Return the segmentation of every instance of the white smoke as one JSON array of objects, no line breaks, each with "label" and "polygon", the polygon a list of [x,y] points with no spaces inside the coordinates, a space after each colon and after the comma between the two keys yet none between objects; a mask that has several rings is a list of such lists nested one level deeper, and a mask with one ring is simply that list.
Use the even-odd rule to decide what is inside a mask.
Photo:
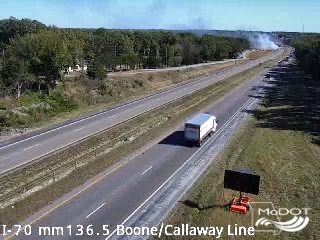
[{"label": "white smoke", "polygon": [[253,48],[265,50],[277,50],[278,48],[278,47],[273,40],[272,42],[271,36],[265,33],[256,33],[248,36],[251,47]]}]

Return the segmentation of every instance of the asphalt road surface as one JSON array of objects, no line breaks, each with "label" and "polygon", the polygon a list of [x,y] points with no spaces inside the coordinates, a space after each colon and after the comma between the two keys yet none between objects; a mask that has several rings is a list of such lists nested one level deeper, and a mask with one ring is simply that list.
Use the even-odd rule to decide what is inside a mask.
[{"label": "asphalt road surface", "polygon": [[[91,181],[76,189],[71,193],[30,217],[22,224],[31,224],[32,236],[27,236],[22,233],[13,239],[106,239],[113,231],[117,225],[128,221],[153,194],[164,186],[170,179],[174,181],[172,177],[200,148],[194,147],[186,147],[183,138],[183,124],[177,130],[158,143],[150,147],[144,152],[117,166],[112,168],[101,174]],[[238,113],[244,109],[246,103],[252,99],[252,97],[263,83],[263,74],[255,77],[238,87],[208,108],[207,111],[217,116],[218,124],[218,132],[222,126],[222,131],[234,132],[236,130],[226,124]],[[47,234],[57,227],[63,227],[63,236],[39,236],[39,229],[42,227],[47,227]],[[82,225],[84,234],[88,226],[92,225],[94,235],[90,237],[85,234],[81,236],[76,234],[81,234],[80,226],[76,225]],[[204,149],[207,145],[221,144],[216,142],[213,136],[200,150]],[[157,212],[157,206],[153,206],[155,209]]]},{"label": "asphalt road surface", "polygon": [[147,111],[179,98],[194,91],[205,87],[215,82],[220,81],[228,77],[250,68],[283,53],[283,48],[273,54],[235,67],[227,70],[216,73],[209,77],[206,77],[177,86],[171,88],[167,90],[139,100],[133,101],[118,107],[84,119],[71,123],[62,126],[40,134],[0,147],[0,174],[4,174],[17,168],[26,165],[51,153],[59,150],[86,137],[136,116]]}]

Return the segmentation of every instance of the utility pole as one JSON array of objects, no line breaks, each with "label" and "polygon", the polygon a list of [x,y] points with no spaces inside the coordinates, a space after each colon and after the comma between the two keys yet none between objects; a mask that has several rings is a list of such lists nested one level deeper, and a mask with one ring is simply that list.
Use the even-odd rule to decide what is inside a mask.
[{"label": "utility pole", "polygon": [[167,52],[167,46],[166,48],[166,69],[168,67],[168,63]]},{"label": "utility pole", "polygon": [[117,46],[115,43],[114,48],[114,64],[115,62],[114,67],[114,71],[116,71],[117,67],[117,58],[116,60],[117,52]]}]

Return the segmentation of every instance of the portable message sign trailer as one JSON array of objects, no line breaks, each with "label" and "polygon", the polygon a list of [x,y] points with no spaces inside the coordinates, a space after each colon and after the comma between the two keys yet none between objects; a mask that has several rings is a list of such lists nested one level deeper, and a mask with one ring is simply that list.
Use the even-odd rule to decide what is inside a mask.
[{"label": "portable message sign trailer", "polygon": [[233,212],[243,213],[247,213],[249,208],[248,203],[253,200],[249,196],[245,196],[245,195],[241,193],[250,193],[256,195],[258,195],[259,192],[260,176],[253,174],[252,170],[246,169],[235,169],[231,170],[225,170],[224,183],[224,188],[229,189],[235,190],[240,192],[239,197],[233,197],[229,210]]}]

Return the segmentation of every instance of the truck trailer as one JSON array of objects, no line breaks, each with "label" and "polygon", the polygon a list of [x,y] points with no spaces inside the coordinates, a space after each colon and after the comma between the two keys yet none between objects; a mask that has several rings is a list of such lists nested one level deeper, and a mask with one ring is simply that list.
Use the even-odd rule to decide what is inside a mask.
[{"label": "truck trailer", "polygon": [[196,145],[200,147],[203,141],[207,136],[211,136],[216,130],[217,126],[216,118],[215,116],[210,114],[211,113],[199,113],[190,119],[185,123],[184,134],[185,141],[190,145]]}]

